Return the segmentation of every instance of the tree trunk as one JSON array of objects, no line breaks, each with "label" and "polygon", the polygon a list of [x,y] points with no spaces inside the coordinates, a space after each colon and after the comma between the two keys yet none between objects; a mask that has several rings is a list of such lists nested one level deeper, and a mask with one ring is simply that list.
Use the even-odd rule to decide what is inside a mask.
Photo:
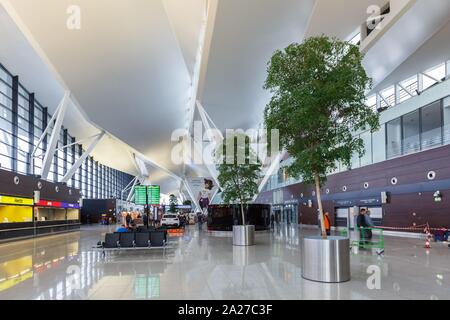
[{"label": "tree trunk", "polygon": [[245,225],[245,216],[244,207],[242,199],[241,200],[241,207],[242,223],[244,227]]},{"label": "tree trunk", "polygon": [[325,228],[324,219],[324,215],[321,197],[320,182],[320,178],[318,174],[316,174],[314,175],[316,191],[316,195],[318,203],[319,213],[319,217],[322,235],[323,240],[327,239],[327,234]]}]

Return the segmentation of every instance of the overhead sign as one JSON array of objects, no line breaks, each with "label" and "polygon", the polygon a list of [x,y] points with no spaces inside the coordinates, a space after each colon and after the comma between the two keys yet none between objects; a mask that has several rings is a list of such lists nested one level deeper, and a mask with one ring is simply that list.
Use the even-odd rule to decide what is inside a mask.
[{"label": "overhead sign", "polygon": [[160,203],[160,186],[152,185],[150,186],[135,186],[135,196],[134,201],[136,205],[159,205]]},{"label": "overhead sign", "polygon": [[20,205],[33,205],[33,199],[31,198],[25,198],[6,196],[0,196],[0,202],[1,204]]},{"label": "overhead sign", "polygon": [[80,205],[79,204],[75,204],[63,202],[52,201],[40,200],[36,205],[36,206],[45,207],[61,208],[68,209],[80,209]]},{"label": "overhead sign", "polygon": [[151,205],[160,205],[160,186],[152,185],[153,186],[148,186],[148,204]]},{"label": "overhead sign", "polygon": [[135,204],[140,205],[147,205],[147,186],[135,186],[134,200]]}]

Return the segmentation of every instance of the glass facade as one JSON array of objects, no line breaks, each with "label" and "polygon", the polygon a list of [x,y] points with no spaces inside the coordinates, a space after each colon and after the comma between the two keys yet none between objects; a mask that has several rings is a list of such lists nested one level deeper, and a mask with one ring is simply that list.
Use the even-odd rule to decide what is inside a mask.
[{"label": "glass facade", "polygon": [[[360,134],[359,137],[363,140],[365,148],[365,154],[361,157],[355,154],[352,158],[351,168],[354,169],[402,156],[407,155],[437,147],[450,144],[450,97],[446,97],[386,123],[382,125],[378,131],[372,133],[368,131]],[[285,174],[285,167],[291,163],[292,159],[288,159],[282,165],[278,172],[269,178],[268,182],[265,187],[264,191],[272,190],[301,182],[300,180],[289,177]],[[338,163],[336,169],[331,174],[341,172],[349,169]]]},{"label": "glass facade", "polygon": [[[12,76],[0,63],[0,168],[24,174],[33,174],[40,175],[45,152],[51,133],[47,134],[37,151],[34,161],[30,160],[33,151],[48,124],[52,127],[54,125],[51,121],[52,116],[45,107],[38,102],[34,95],[21,85],[17,76]],[[68,182],[68,186],[81,190],[84,198],[92,199],[113,198],[121,198],[121,192],[133,178],[133,176],[100,164],[89,156],[82,165]],[[60,181],[75,162],[84,152],[82,145],[76,144],[72,146],[64,147],[76,142],[75,137],[71,136],[66,128],[62,128],[58,141],[58,144],[50,171],[49,180],[55,182]]]}]

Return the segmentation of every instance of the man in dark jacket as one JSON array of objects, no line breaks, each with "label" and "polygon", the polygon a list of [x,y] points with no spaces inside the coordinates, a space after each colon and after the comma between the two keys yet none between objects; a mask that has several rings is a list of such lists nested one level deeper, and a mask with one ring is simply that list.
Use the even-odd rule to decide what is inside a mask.
[{"label": "man in dark jacket", "polygon": [[372,226],[368,225],[366,217],[365,218],[366,212],[366,208],[361,208],[360,213],[357,218],[357,227],[360,228],[360,239],[364,239],[365,244],[366,243],[371,240],[372,236],[372,232],[369,228]]}]

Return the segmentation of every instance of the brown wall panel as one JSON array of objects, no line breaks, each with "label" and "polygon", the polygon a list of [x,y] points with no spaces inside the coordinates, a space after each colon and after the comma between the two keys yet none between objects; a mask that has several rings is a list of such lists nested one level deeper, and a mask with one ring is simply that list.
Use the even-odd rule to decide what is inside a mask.
[{"label": "brown wall panel", "polygon": [[[0,170],[0,194],[21,197],[26,197],[30,198],[34,197],[34,191],[40,191],[40,198],[45,200],[75,203],[80,199],[80,191],[74,188],[70,188],[64,184],[51,182],[42,180],[37,177],[17,174],[6,170]],[[19,178],[19,184],[15,185],[14,181],[15,176]],[[42,188],[39,190],[38,186],[38,182],[41,182]],[[55,188],[58,187],[58,192]]]},{"label": "brown wall panel", "polygon": [[[386,161],[376,164],[328,176],[328,180],[322,189],[326,199],[345,199],[350,192],[357,192],[361,194],[374,194],[374,190],[382,190],[391,192],[389,204],[383,205],[383,225],[393,227],[409,227],[429,223],[431,227],[450,227],[450,145]],[[308,224],[317,224],[317,210],[315,198],[312,194],[314,187],[300,183],[282,188],[284,201],[298,200],[299,204],[300,218],[301,223]],[[257,201],[264,203],[272,203],[273,191],[261,193]],[[436,203],[433,197],[433,193],[438,190],[438,186],[443,184],[448,187],[438,191],[443,194],[442,202]],[[334,219],[334,206],[333,201],[324,201],[324,209],[330,212]],[[428,171],[435,171],[437,176],[433,181],[428,180],[427,175]],[[303,204],[309,199],[313,199],[313,208],[309,208]],[[391,177],[396,177],[399,181],[395,187],[391,184]],[[369,188],[365,191],[364,186],[365,181],[369,183]],[[342,186],[347,186],[347,192],[342,191]],[[329,194],[324,193],[326,189],[330,190]],[[381,192],[375,192],[379,196]],[[299,196],[303,193],[304,197]]]}]

